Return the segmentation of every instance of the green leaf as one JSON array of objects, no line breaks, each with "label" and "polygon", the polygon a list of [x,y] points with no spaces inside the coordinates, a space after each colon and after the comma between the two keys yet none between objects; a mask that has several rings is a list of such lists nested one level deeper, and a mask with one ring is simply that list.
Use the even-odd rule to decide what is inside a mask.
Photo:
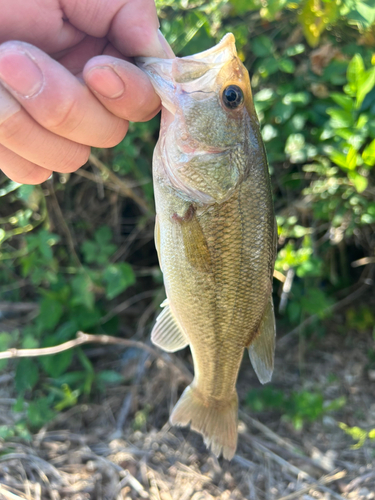
[{"label": "green leaf", "polygon": [[337,165],[345,169],[346,171],[347,167],[346,155],[336,150],[332,150],[329,154],[329,158]]},{"label": "green leaf", "polygon": [[262,4],[261,5],[261,0],[230,0],[230,4],[232,4],[235,9],[235,13],[238,15],[242,15],[251,10],[257,10],[261,8]]},{"label": "green leaf", "polygon": [[251,48],[252,52],[258,57],[265,57],[270,55],[274,53],[275,51],[275,46],[271,38],[264,35],[262,35],[257,37],[252,41]]},{"label": "green leaf", "polygon": [[351,146],[346,157],[346,168],[350,170],[354,170],[356,168],[357,164],[357,159],[359,156],[357,153],[356,149],[352,146]]},{"label": "green leaf", "polygon": [[[42,356],[39,361],[43,368],[47,374],[54,378],[61,376],[67,369],[70,365],[72,361],[73,355],[73,351],[74,350],[70,349],[53,355]],[[56,345],[56,335],[52,335],[45,338],[42,345],[44,347],[50,347]]]},{"label": "green leaf", "polygon": [[310,102],[311,98],[311,94],[307,92],[288,92],[283,98],[283,103],[288,104],[293,103],[298,104],[304,106]]},{"label": "green leaf", "polygon": [[94,241],[84,241],[81,247],[81,250],[84,255],[85,262],[90,263],[96,263],[100,265],[106,264],[113,253],[117,250],[117,246],[110,242],[112,238],[112,234],[111,229],[107,226],[102,226],[94,233]]},{"label": "green leaf", "polygon": [[295,64],[292,59],[286,58],[284,59],[280,59],[278,62],[278,66],[280,70],[286,73],[294,73],[295,69]]},{"label": "green leaf", "polygon": [[357,449],[361,448],[364,444],[366,440],[368,435],[367,432],[359,427],[355,426],[354,427],[350,427],[344,423],[340,422],[338,424],[341,429],[348,435],[352,437],[352,439],[358,441],[356,444],[351,446],[351,449]]},{"label": "green leaf", "polygon": [[350,179],[354,186],[357,192],[360,193],[364,191],[367,188],[368,184],[368,179],[355,171],[350,171],[352,172],[348,172],[348,178]]},{"label": "green leaf", "polygon": [[362,158],[366,165],[370,166],[371,167],[375,165],[375,138],[364,150],[362,153]]},{"label": "green leaf", "polygon": [[36,363],[33,359],[29,358],[23,358],[19,360],[17,365],[15,377],[15,383],[16,389],[18,393],[22,393],[28,390],[32,389],[37,382],[39,378],[39,372],[38,367]]},{"label": "green leaf", "polygon": [[291,57],[302,53],[305,51],[305,47],[303,44],[299,43],[299,44],[294,45],[287,48],[286,49],[284,53],[286,56]]},{"label": "green leaf", "polygon": [[45,329],[52,330],[58,323],[63,313],[63,305],[59,301],[46,297],[42,299],[40,306],[40,312],[38,318],[38,325],[40,330],[42,331]]},{"label": "green leaf", "polygon": [[90,263],[92,263],[96,261],[98,253],[98,246],[95,242],[91,241],[84,241],[81,247],[81,251],[83,252],[84,256],[85,262]]},{"label": "green leaf", "polygon": [[334,102],[340,106],[340,107],[349,112],[353,110],[354,106],[354,102],[352,98],[350,96],[340,93],[336,92],[332,92],[330,95]]},{"label": "green leaf", "polygon": [[278,71],[279,67],[278,65],[278,61],[272,56],[273,57],[268,57],[262,60],[262,63],[259,65],[258,70],[260,74],[263,78],[265,78],[274,73]]},{"label": "green leaf", "polygon": [[35,401],[30,402],[28,408],[27,413],[28,419],[31,425],[36,428],[39,428],[54,418],[55,414],[51,408],[49,399],[46,397],[42,398],[39,398]]},{"label": "green leaf", "polygon": [[51,247],[57,243],[61,239],[58,235],[51,233],[45,229],[41,229],[38,233],[28,235],[27,238],[28,246],[29,250],[38,249],[44,259],[48,262],[52,261],[53,255]]},{"label": "green leaf", "polygon": [[70,387],[66,384],[63,384],[61,391],[63,398],[60,402],[55,405],[54,408],[57,411],[61,411],[65,409],[66,408],[71,407],[77,404],[78,396],[80,395],[80,391],[78,390],[71,391]]},{"label": "green leaf", "polygon": [[0,189],[0,197],[2,197],[16,190],[22,185],[18,183],[13,181],[9,181],[6,185],[5,187]]},{"label": "green leaf", "polygon": [[273,99],[275,97],[275,93],[273,89],[269,88],[264,88],[258,92],[254,95],[254,101],[257,102],[269,101]]},{"label": "green leaf", "polygon": [[301,24],[307,41],[311,47],[316,47],[319,42],[321,33],[323,32],[327,25],[335,21],[339,15],[338,2],[333,0],[329,1],[317,2],[314,0],[305,0],[302,5],[302,8],[299,13],[298,18]]},{"label": "green leaf", "polygon": [[0,228],[0,245],[1,243],[1,242],[5,240],[6,236],[6,233],[4,229]]},{"label": "green leaf", "polygon": [[343,109],[333,108],[327,108],[327,114],[331,116],[330,125],[334,128],[343,128],[352,127],[354,123],[353,117],[351,113]]},{"label": "green leaf", "polygon": [[316,314],[323,319],[328,314],[327,309],[332,303],[332,299],[325,294],[321,289],[317,288],[312,288],[307,291],[306,295],[301,298],[301,303],[303,310],[310,314]]},{"label": "green leaf", "polygon": [[373,68],[364,73],[363,77],[359,78],[357,82],[356,105],[357,109],[360,108],[363,101],[366,96],[373,88],[375,84],[375,68]]},{"label": "green leaf", "polygon": [[375,20],[375,6],[372,0],[362,1],[364,0],[356,0],[353,10],[349,14],[348,18],[356,20],[360,22],[365,28],[369,28]]},{"label": "green leaf", "polygon": [[89,309],[93,309],[94,304],[95,300],[95,296],[93,290],[92,291],[93,284],[90,278],[87,274],[83,273],[79,274],[73,278],[72,283],[73,296],[71,302],[72,306],[79,305],[83,305]]},{"label": "green leaf", "polygon": [[101,370],[97,375],[97,380],[106,384],[119,384],[123,382],[124,380],[124,376],[120,373],[117,372],[113,370]]},{"label": "green leaf", "polygon": [[127,263],[122,263],[118,264],[112,264],[107,267],[104,273],[103,277],[107,284],[106,289],[106,295],[108,299],[112,299],[118,295],[131,285],[135,283],[135,276],[131,266]]},{"label": "green leaf", "polygon": [[356,53],[349,63],[347,70],[347,79],[352,90],[357,91],[358,81],[363,78],[365,70],[364,63],[361,55]]},{"label": "green leaf", "polygon": [[[0,352],[6,351],[11,345],[12,343],[12,337],[9,333],[5,332],[0,332]],[[0,371],[4,369],[7,365],[8,363],[8,359],[3,359],[5,360],[0,360]]]}]

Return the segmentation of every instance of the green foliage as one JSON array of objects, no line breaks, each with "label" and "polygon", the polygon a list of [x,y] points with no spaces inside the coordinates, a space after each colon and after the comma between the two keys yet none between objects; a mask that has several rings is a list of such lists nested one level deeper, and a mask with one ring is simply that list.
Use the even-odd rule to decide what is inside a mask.
[{"label": "green foliage", "polygon": [[247,395],[246,402],[252,411],[259,412],[274,410],[280,412],[286,421],[290,421],[297,430],[301,430],[306,422],[313,422],[319,419],[326,413],[337,410],[346,404],[345,397],[338,398],[326,404],[321,393],[308,391],[293,392],[288,396],[282,391],[270,386],[264,388],[251,390]]},{"label": "green foliage", "polygon": [[344,423],[340,422],[338,424],[341,429],[354,440],[358,442],[350,447],[353,449],[358,449],[362,447],[365,443],[367,439],[375,440],[375,429],[367,431],[357,426],[350,427]]},{"label": "green foliage", "polygon": [[[161,29],[177,54],[183,56],[209,48],[229,30],[235,34],[238,53],[251,74],[254,100],[270,165],[279,233],[279,251],[275,269],[291,278],[285,309],[285,323],[296,325],[311,315],[316,319],[309,326],[311,332],[323,331],[321,322],[328,317],[329,307],[338,299],[340,290],[355,283],[358,277],[350,262],[364,256],[374,255],[375,210],[374,192],[375,138],[375,4],[367,0],[295,0],[157,0]],[[153,203],[151,159],[160,124],[156,118],[146,123],[130,124],[126,139],[110,150],[93,151],[107,167],[107,172],[94,171],[98,183],[74,176],[58,176],[41,186],[23,186],[4,178],[0,178],[0,300],[11,302],[32,302],[40,308],[20,331],[0,332],[0,351],[15,347],[32,348],[53,346],[73,339],[79,330],[116,335],[120,333],[116,306],[146,287],[160,288],[160,274],[145,270],[151,257],[139,245],[133,255],[127,251],[134,235],[149,223],[149,215],[144,215],[132,201],[121,196],[114,178],[109,179],[108,172],[136,190],[150,207]],[[17,411],[24,416],[14,428],[0,426],[0,436],[29,436],[28,431],[42,425],[56,414],[112,384],[122,383],[122,376],[113,370],[97,370],[82,348],[41,358],[0,361],[0,370],[15,366],[15,391],[18,396]],[[278,409],[298,427],[321,416],[334,407],[326,406],[320,393],[303,391],[286,396],[271,387],[249,396],[253,408]],[[347,309],[345,331],[369,332],[374,322],[373,312],[364,305]],[[135,427],[142,428],[147,420],[147,411],[136,416]],[[135,270],[151,277],[147,282],[137,278]],[[60,203],[62,215],[59,219],[56,203]],[[130,315],[129,327],[135,318]]]}]

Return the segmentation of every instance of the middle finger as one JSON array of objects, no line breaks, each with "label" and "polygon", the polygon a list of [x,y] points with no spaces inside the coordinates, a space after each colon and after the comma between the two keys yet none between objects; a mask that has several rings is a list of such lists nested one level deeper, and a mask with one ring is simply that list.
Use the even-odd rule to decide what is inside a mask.
[{"label": "middle finger", "polygon": [[128,125],[126,121],[110,113],[81,82],[59,63],[40,50],[35,47],[23,42],[6,42],[0,46],[0,81],[36,122],[53,133],[82,144],[98,147],[110,147],[119,143],[125,135]]}]

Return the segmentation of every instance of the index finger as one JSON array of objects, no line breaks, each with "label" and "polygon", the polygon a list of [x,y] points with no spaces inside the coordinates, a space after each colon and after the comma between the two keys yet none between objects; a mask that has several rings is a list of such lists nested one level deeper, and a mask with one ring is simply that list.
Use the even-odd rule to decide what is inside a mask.
[{"label": "index finger", "polygon": [[159,23],[154,0],[112,0],[108,3],[108,0],[61,0],[61,5],[66,16],[71,24],[80,30],[90,35],[101,38],[106,36],[122,54],[129,57],[143,56],[166,57],[173,57],[173,53],[158,29]]}]

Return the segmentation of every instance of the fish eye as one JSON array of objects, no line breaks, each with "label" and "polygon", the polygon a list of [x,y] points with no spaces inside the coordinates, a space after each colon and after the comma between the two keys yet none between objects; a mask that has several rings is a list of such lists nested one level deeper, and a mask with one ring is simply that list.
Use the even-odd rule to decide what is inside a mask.
[{"label": "fish eye", "polygon": [[222,96],[223,102],[226,107],[230,109],[234,109],[238,107],[242,103],[244,99],[243,92],[241,88],[235,85],[230,85],[224,89]]}]

